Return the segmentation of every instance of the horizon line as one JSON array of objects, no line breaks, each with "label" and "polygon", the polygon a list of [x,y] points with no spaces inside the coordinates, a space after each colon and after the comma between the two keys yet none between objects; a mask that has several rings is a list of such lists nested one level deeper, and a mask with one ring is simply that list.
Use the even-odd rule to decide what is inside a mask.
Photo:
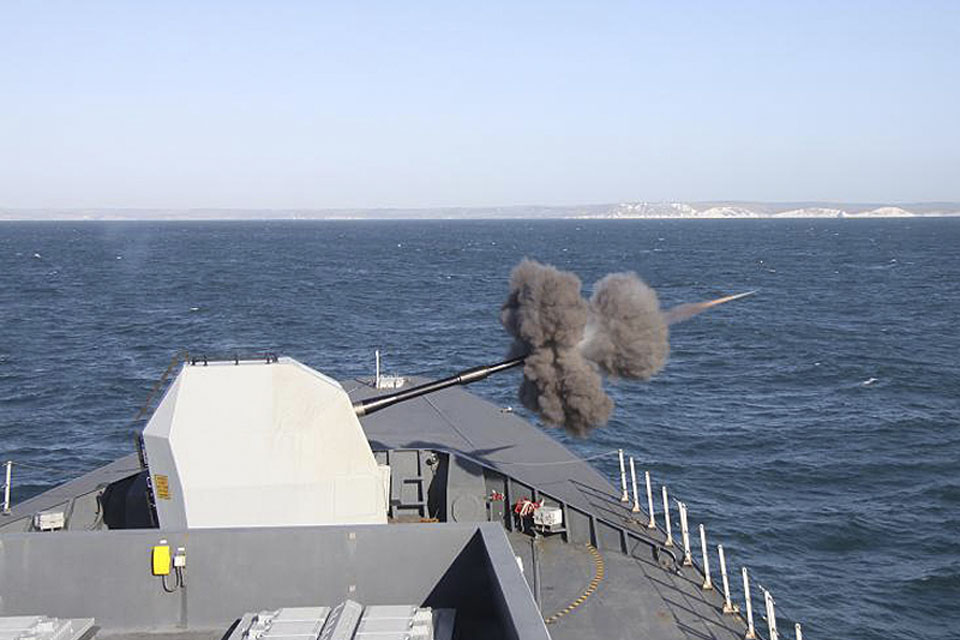
[{"label": "horizon line", "polygon": [[540,209],[567,209],[601,207],[612,207],[624,205],[666,205],[675,204],[698,205],[757,205],[774,206],[803,205],[810,207],[821,205],[874,206],[878,207],[935,206],[949,206],[960,207],[960,200],[829,200],[781,200],[715,199],[689,200],[676,199],[644,200],[630,200],[560,204],[522,203],[487,205],[438,205],[328,206],[283,206],[261,207],[225,206],[128,206],[106,205],[74,206],[0,206],[0,213],[25,212],[78,212],[97,211],[120,212],[198,212],[206,211],[269,212],[328,212],[351,211],[357,212],[400,211],[485,210],[519,209],[523,208]]}]

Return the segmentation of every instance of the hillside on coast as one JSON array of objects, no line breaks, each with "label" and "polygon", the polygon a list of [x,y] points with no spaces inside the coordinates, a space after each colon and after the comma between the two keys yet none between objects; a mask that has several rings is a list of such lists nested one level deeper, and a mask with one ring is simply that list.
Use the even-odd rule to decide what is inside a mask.
[{"label": "hillside on coast", "polygon": [[694,203],[672,202],[647,202],[621,203],[598,215],[583,217],[613,218],[670,219],[777,218],[871,218],[960,216],[960,203],[920,203],[900,204],[812,202],[778,203],[720,201]]}]

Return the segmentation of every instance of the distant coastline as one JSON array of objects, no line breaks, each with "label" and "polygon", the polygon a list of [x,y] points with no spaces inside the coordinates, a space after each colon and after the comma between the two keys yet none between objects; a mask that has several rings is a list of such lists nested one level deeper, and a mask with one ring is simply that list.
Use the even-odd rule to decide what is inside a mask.
[{"label": "distant coastline", "polygon": [[691,219],[868,219],[936,217],[960,217],[960,202],[894,203],[801,202],[775,203],[739,201],[709,202],[629,202],[614,204],[558,206],[461,207],[348,209],[219,209],[213,208],[171,209],[104,208],[52,209],[0,208],[0,221],[191,221],[296,220],[462,220],[559,219]]}]

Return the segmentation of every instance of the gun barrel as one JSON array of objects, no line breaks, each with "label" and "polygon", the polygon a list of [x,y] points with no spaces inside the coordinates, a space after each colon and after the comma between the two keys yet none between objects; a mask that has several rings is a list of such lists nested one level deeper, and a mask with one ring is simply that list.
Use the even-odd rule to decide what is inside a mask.
[{"label": "gun barrel", "polygon": [[490,365],[476,367],[462,371],[452,376],[443,379],[422,384],[400,391],[355,402],[353,407],[358,417],[365,416],[398,403],[456,385],[464,385],[481,380],[492,374],[518,366],[524,362],[525,356],[522,356]]}]

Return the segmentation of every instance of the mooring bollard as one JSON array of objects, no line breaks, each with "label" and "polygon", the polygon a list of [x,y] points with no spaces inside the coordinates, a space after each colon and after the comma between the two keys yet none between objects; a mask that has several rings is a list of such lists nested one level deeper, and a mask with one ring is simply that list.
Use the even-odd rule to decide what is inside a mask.
[{"label": "mooring bollard", "polygon": [[13,462],[9,460],[5,462],[5,478],[2,513],[10,513],[11,486],[12,478],[12,468]]},{"label": "mooring bollard", "polygon": [[646,489],[649,515],[649,521],[647,527],[652,529],[656,528],[652,494],[651,478],[650,471],[645,472]]},{"label": "mooring bollard", "polygon": [[802,633],[801,624],[799,623],[795,623],[795,639],[798,640],[802,640]]},{"label": "mooring bollard", "polygon": [[764,589],[764,594],[769,636],[769,640],[778,640],[779,638],[776,622],[775,611],[775,602],[770,592]]},{"label": "mooring bollard", "polygon": [[622,492],[621,499],[622,502],[629,502],[629,497],[627,487],[627,481],[623,448],[618,450],[619,458],[620,475]]},{"label": "mooring bollard", "polygon": [[634,458],[630,456],[630,468],[632,485],[633,495],[633,503],[632,512],[640,512],[638,497]]},{"label": "mooring bollard", "polygon": [[748,571],[746,567],[742,567],[742,576],[748,628],[745,636],[745,640],[754,640],[756,637],[752,608]]},{"label": "mooring bollard", "polygon": [[709,559],[708,555],[705,528],[703,524],[699,525],[702,554],[703,572],[705,577],[702,586],[703,590],[711,590],[713,587],[710,574]]},{"label": "mooring bollard", "polygon": [[723,613],[735,613],[739,610],[732,603],[730,592],[723,545],[718,545],[717,547],[721,572],[723,590],[724,592],[724,600]]},{"label": "mooring bollard", "polygon": [[681,531],[684,550],[683,566],[692,566],[692,553],[690,544],[690,540],[688,524],[688,519],[687,506],[682,502],[677,501],[680,514]]},{"label": "mooring bollard", "polygon": [[664,513],[664,515],[666,536],[665,547],[674,547],[674,542],[672,536],[671,522],[668,495],[668,491],[666,486],[662,486],[662,498]]}]

